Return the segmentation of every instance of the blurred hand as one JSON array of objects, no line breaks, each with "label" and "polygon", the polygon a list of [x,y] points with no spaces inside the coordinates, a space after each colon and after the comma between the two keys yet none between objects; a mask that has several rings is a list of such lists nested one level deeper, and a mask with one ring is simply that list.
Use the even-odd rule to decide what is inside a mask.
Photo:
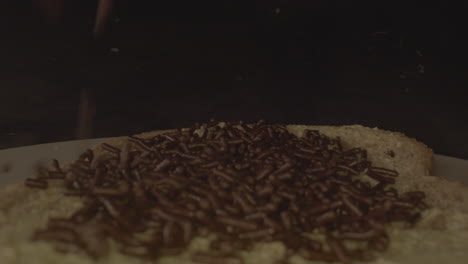
[{"label": "blurred hand", "polygon": [[[64,2],[67,0],[32,0],[35,4],[40,10],[40,11],[46,18],[49,23],[55,24],[59,23],[64,15]],[[93,35],[98,38],[104,32],[114,5],[114,0],[97,0],[97,7],[94,26],[93,31]]]}]

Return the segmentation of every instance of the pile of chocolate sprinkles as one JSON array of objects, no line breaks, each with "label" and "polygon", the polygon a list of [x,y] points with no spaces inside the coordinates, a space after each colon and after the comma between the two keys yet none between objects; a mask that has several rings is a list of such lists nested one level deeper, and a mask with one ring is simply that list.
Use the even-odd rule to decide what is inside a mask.
[{"label": "pile of chocolate sprinkles", "polygon": [[[282,241],[288,249],[288,257],[296,253],[309,260],[338,261],[345,263],[355,260],[372,260],[376,251],[384,251],[390,243],[386,230],[388,223],[400,222],[413,226],[426,206],[423,192],[409,192],[400,194],[392,186],[399,173],[389,169],[374,167],[368,159],[366,150],[358,148],[343,149],[339,138],[333,139],[307,129],[300,138],[292,134],[282,125],[268,125],[263,121],[250,125],[240,122],[212,122],[205,124],[197,124],[191,128],[162,134],[149,138],[128,137],[128,141],[120,148],[106,144],[101,145],[103,151],[99,156],[91,150],[84,152],[79,159],[66,168],[61,168],[56,160],[50,170],[42,170],[39,176],[26,180],[26,185],[35,188],[47,188],[49,180],[56,179],[62,180],[66,187],[66,195],[80,195],[84,205],[70,217],[62,219],[50,219],[46,228],[35,233],[33,239],[51,241],[59,251],[82,253],[97,258],[107,254],[110,240],[114,240],[123,254],[153,259],[165,255],[179,254],[195,236],[216,235],[209,252],[194,253],[192,261],[202,263],[243,263],[238,253],[243,250],[250,250],[254,242],[267,241]],[[356,241],[355,247],[347,246],[349,241]]]}]

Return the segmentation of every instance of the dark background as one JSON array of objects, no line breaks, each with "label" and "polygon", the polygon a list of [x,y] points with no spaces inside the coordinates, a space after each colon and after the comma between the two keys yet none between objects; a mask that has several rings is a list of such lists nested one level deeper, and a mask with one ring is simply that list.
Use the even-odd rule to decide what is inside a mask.
[{"label": "dark background", "polygon": [[466,90],[468,78],[464,20],[468,10],[465,2],[445,1],[431,4],[425,1],[292,1],[243,0],[195,1],[118,1],[110,27],[101,39],[93,40],[91,33],[96,1],[68,1],[65,20],[58,26],[47,26],[28,1],[3,1],[0,5],[0,148],[74,139],[80,91],[87,88],[95,97],[97,104],[94,138],[138,133],[149,130],[182,127],[214,118],[222,120],[252,120],[264,119],[270,122],[338,125],[359,124],[402,132],[428,144],[437,153],[468,159],[468,112]]}]

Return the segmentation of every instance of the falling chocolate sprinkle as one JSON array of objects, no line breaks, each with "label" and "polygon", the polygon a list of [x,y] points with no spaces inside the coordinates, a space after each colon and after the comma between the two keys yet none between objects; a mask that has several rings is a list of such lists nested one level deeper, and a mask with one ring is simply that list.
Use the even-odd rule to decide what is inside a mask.
[{"label": "falling chocolate sprinkle", "polygon": [[[60,252],[85,252],[95,259],[107,253],[107,239],[111,237],[119,246],[121,253],[141,258],[156,258],[163,255],[179,254],[196,235],[205,236],[213,232],[219,237],[211,246],[213,253],[198,252],[191,257],[194,262],[212,264],[243,263],[237,256],[239,250],[250,250],[248,246],[257,241],[282,241],[288,249],[288,256],[296,253],[309,260],[349,262],[355,260],[371,260],[371,250],[383,251],[390,245],[385,226],[392,222],[403,222],[413,226],[421,216],[421,211],[427,208],[424,192],[408,192],[400,194],[391,186],[397,180],[398,172],[384,168],[374,167],[367,157],[367,151],[361,148],[343,149],[340,139],[328,138],[317,131],[306,130],[300,139],[288,132],[284,126],[266,124],[264,120],[251,125],[240,122],[222,124],[211,120],[210,124],[197,124],[189,129],[182,129],[145,139],[132,136],[120,148],[104,143],[100,147],[113,155],[96,155],[91,149],[84,152],[77,161],[64,169],[54,160],[50,170],[41,170],[40,176],[26,180],[25,185],[32,188],[46,189],[50,179],[63,180],[66,188],[65,195],[77,195],[83,198],[83,207],[66,219],[50,220],[46,229],[36,231],[34,239],[51,241]],[[328,248],[323,247],[322,242],[305,238],[304,233],[318,233],[325,238]],[[343,241],[362,241],[363,247],[351,250],[344,245]],[[359,177],[363,173],[379,182],[374,186]],[[136,233],[146,231],[153,233],[150,239],[137,238]]]},{"label": "falling chocolate sprinkle", "polygon": [[340,235],[340,238],[344,239],[355,240],[368,240],[378,235],[379,233],[379,231],[375,229],[373,229],[363,232],[345,232]]}]

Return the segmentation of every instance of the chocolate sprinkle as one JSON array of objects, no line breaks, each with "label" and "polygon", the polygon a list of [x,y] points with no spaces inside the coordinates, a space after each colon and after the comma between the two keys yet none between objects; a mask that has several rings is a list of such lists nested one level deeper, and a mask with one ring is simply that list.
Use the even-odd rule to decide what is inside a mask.
[{"label": "chocolate sprinkle", "polygon": [[[243,263],[238,254],[238,250],[248,250],[253,243],[261,241],[282,241],[288,249],[288,256],[296,253],[309,260],[338,261],[345,263],[355,260],[371,260],[373,251],[384,251],[390,243],[385,227],[392,222],[403,222],[412,225],[420,218],[421,211],[427,208],[423,192],[408,192],[400,195],[391,185],[397,180],[398,172],[389,169],[374,167],[367,157],[367,151],[359,148],[343,149],[340,139],[329,138],[316,131],[306,130],[302,137],[296,137],[280,125],[269,125],[262,121],[250,126],[242,122],[220,123],[211,120],[209,124],[198,124],[191,128],[145,138],[131,137],[120,147],[104,143],[101,148],[111,154],[98,156],[89,149],[79,159],[65,169],[54,160],[52,169],[38,177],[25,180],[26,187],[48,189],[48,181],[52,179],[63,180],[68,195],[81,195],[84,206],[68,219],[50,220],[47,228],[36,232],[34,239],[51,241],[60,252],[85,252],[96,259],[106,254],[109,238],[115,239],[123,254],[154,259],[165,254],[179,254],[195,236],[213,233],[218,237],[211,245],[211,253],[194,253],[192,260],[199,263]],[[361,241],[363,246],[353,250],[348,249],[343,241]],[[145,239],[137,238],[136,233],[147,232],[152,235]],[[306,233],[315,233],[323,238],[317,240],[307,237]],[[365,179],[364,174],[379,182],[373,185]]]}]

